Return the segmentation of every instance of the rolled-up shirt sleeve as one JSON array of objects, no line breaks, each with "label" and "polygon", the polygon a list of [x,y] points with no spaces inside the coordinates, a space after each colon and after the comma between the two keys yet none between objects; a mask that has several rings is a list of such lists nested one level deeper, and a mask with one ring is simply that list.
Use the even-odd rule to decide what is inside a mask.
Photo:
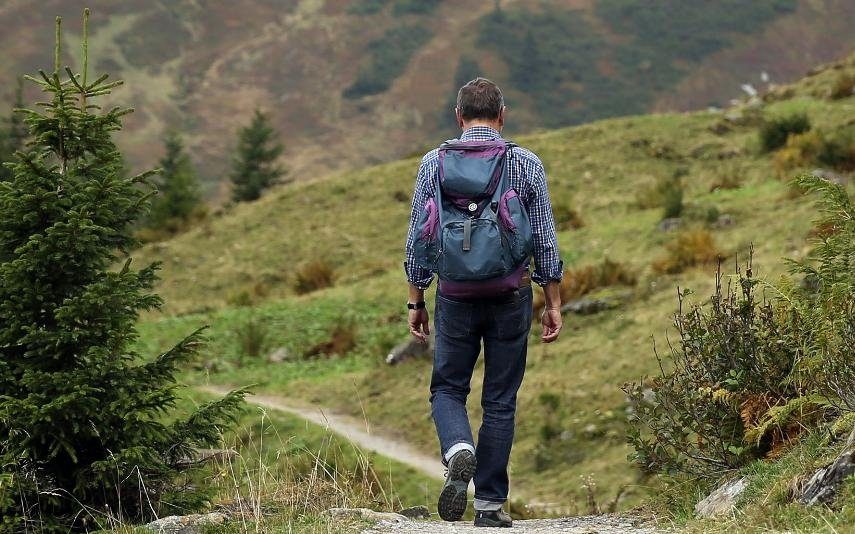
[{"label": "rolled-up shirt sleeve", "polygon": [[532,229],[534,249],[533,254],[535,267],[531,280],[542,286],[551,281],[561,281],[563,274],[563,262],[561,261],[558,247],[554,219],[547,185],[545,169],[539,160],[535,160],[529,177],[530,193],[528,206]]},{"label": "rolled-up shirt sleeve", "polygon": [[423,158],[417,175],[405,248],[405,256],[404,269],[408,282],[420,289],[428,289],[433,279],[433,273],[417,265],[414,260],[413,246],[416,233],[416,225],[427,201],[433,194],[433,178],[437,168],[436,151],[431,151]]}]

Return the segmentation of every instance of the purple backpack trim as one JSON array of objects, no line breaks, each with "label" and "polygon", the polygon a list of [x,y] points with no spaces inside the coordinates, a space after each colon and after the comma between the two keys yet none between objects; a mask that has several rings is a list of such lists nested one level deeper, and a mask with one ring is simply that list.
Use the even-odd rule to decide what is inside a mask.
[{"label": "purple backpack trim", "polygon": [[439,216],[435,198],[431,196],[426,203],[424,208],[427,213],[427,216],[425,222],[422,227],[420,233],[420,238],[436,239],[439,221]]},{"label": "purple backpack trim", "polygon": [[503,225],[510,230],[516,230],[517,227],[512,218],[510,212],[508,205],[508,201],[512,198],[518,197],[517,192],[513,189],[509,189],[502,197],[499,202],[498,211],[499,217]]},{"label": "purple backpack trim", "polygon": [[482,281],[467,281],[463,282],[441,279],[438,280],[439,291],[441,295],[453,298],[467,299],[507,293],[519,288],[523,276],[528,266],[526,262],[518,267],[517,270],[503,277],[490,279]]}]

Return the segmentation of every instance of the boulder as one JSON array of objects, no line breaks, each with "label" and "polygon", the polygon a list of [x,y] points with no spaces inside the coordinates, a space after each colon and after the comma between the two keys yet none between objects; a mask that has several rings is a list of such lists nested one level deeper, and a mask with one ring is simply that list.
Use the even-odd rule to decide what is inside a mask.
[{"label": "boulder", "polygon": [[410,519],[430,519],[430,513],[427,507],[422,505],[402,509],[398,511],[398,515],[399,514]]},{"label": "boulder", "polygon": [[385,360],[387,364],[393,365],[401,363],[409,359],[416,358],[427,357],[432,356],[435,338],[433,331],[431,332],[426,343],[421,342],[412,336],[408,336],[408,339],[403,341],[393,348],[387,356]]},{"label": "boulder", "polygon": [[144,526],[144,529],[160,534],[201,534],[207,527],[224,524],[228,517],[224,513],[215,512],[206,514],[197,514],[182,516],[170,516],[159,519]]},{"label": "boulder", "polygon": [[695,506],[695,513],[698,517],[709,518],[730,514],[734,511],[737,500],[744,490],[747,488],[748,482],[746,476],[728,481],[715,490]]},{"label": "boulder", "polygon": [[835,497],[843,480],[855,473],[855,429],[853,429],[847,440],[842,453],[831,463],[819,469],[805,482],[796,489],[796,496],[801,503],[807,505],[826,504],[831,502]]},{"label": "boulder", "polygon": [[735,220],[733,216],[729,214],[721,214],[716,220],[713,224],[713,228],[720,229],[731,227],[735,224]]},{"label": "boulder", "polygon": [[291,355],[287,348],[283,347],[279,347],[268,355],[267,360],[270,363],[280,363],[287,360],[291,359]]},{"label": "boulder", "polygon": [[836,184],[845,186],[848,185],[849,179],[847,176],[828,169],[816,169],[811,172],[812,175],[823,179]]},{"label": "boulder", "polygon": [[561,315],[571,313],[581,315],[592,315],[615,307],[619,304],[611,300],[594,298],[580,298],[568,302],[561,307]]},{"label": "boulder", "polygon": [[671,232],[679,229],[682,225],[682,219],[678,217],[672,217],[661,220],[658,225],[658,229],[663,232]]}]

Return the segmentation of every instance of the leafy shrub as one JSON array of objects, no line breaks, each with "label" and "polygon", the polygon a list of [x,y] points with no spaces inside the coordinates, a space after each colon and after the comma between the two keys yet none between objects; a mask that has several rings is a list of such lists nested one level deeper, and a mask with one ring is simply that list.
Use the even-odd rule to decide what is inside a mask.
[{"label": "leafy shrub", "polygon": [[852,96],[855,89],[855,77],[850,73],[841,73],[836,78],[829,92],[829,98],[834,100],[846,98]]},{"label": "leafy shrub", "polygon": [[804,133],[792,135],[786,140],[785,146],[776,152],[773,157],[773,165],[780,176],[787,176],[792,169],[805,167],[816,161],[818,154],[822,151],[825,140],[821,132],[817,131],[810,131]]},{"label": "leafy shrub", "polygon": [[663,274],[676,274],[682,272],[691,267],[714,264],[725,256],[718,248],[713,236],[707,229],[693,229],[682,232],[666,245],[667,254],[653,263],[654,271]]},{"label": "leafy shrub", "polygon": [[837,170],[846,171],[850,171],[855,170],[855,139],[850,131],[840,131],[836,135],[826,137],[816,157],[817,163]]},{"label": "leafy shrub", "polygon": [[777,456],[804,431],[814,429],[844,412],[855,414],[855,365],[851,353],[855,342],[855,208],[844,187],[812,175],[803,175],[796,180],[801,189],[821,193],[819,205],[823,215],[816,224],[824,229],[808,259],[802,262],[791,262],[793,273],[805,276],[807,284],[785,279],[775,288],[781,299],[758,302],[754,294],[758,283],[749,267],[745,274],[738,272],[737,282],[723,291],[719,270],[715,293],[707,308],[694,307],[684,312],[682,295],[675,323],[681,340],[665,357],[658,356],[661,372],[655,379],[624,386],[631,409],[629,439],[635,450],[635,460],[647,470],[712,477],[760,456]]},{"label": "leafy shrub", "polygon": [[762,151],[767,152],[774,151],[784,146],[791,135],[805,133],[811,129],[811,124],[806,114],[802,113],[796,113],[794,114],[765,120],[759,131],[759,138]]},{"label": "leafy shrub", "polygon": [[412,24],[390,28],[379,38],[369,43],[367,48],[368,58],[360,67],[355,82],[343,91],[344,98],[353,99],[378,94],[387,90],[391,85],[405,70],[413,54],[428,41],[433,33],[424,25]]},{"label": "leafy shrub", "polygon": [[326,261],[322,259],[317,259],[306,264],[298,270],[295,276],[294,289],[298,294],[305,294],[320,289],[332,286],[335,281],[335,272],[333,267]]},{"label": "leafy shrub", "polygon": [[756,282],[750,266],[745,273],[737,272],[738,282],[723,289],[720,269],[717,275],[716,289],[708,308],[694,307],[684,310],[685,291],[681,296],[675,322],[680,338],[664,357],[656,352],[662,373],[654,379],[624,386],[631,409],[629,439],[635,450],[635,460],[646,470],[709,477],[720,476],[723,471],[744,465],[748,460],[762,456],[774,446],[773,442],[785,440],[788,436],[782,431],[765,435],[761,443],[746,441],[746,429],[757,421],[757,416],[795,396],[792,386],[784,385],[797,360],[798,350],[794,347],[789,331],[778,323],[771,305],[766,302],[757,302],[755,295]]},{"label": "leafy shrub", "polygon": [[636,194],[636,205],[642,209],[659,208],[663,209],[663,219],[681,217],[683,210],[684,188],[682,179],[686,172],[684,169],[679,169],[671,175],[660,177],[655,183],[641,189]]}]

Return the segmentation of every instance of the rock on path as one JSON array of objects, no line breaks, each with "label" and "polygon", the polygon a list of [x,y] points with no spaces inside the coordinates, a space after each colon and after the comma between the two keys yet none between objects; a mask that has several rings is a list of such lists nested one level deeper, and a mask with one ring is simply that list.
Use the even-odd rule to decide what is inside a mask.
[{"label": "rock on path", "polygon": [[491,532],[511,534],[653,534],[665,532],[649,526],[644,526],[643,521],[636,518],[612,515],[598,515],[567,518],[522,520],[514,521],[513,529],[487,528],[475,528],[471,522],[407,521],[398,522],[382,521],[367,530],[363,530],[362,534],[484,534]]}]

